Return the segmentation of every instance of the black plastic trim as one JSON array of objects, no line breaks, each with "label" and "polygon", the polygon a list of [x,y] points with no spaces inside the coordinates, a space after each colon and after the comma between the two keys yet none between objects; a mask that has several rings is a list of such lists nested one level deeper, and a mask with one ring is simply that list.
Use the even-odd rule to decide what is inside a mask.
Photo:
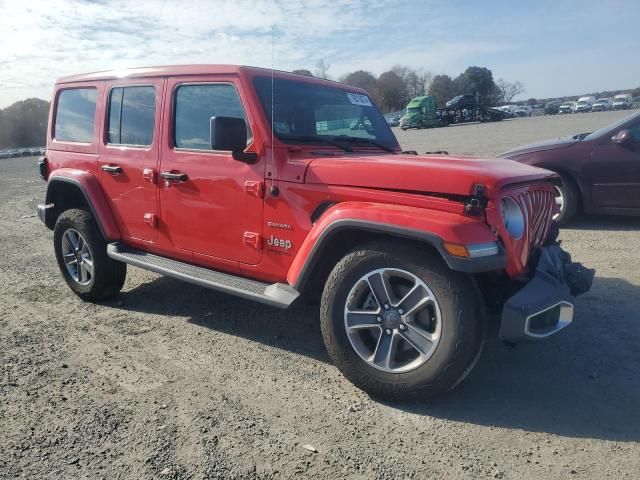
[{"label": "black plastic trim", "polygon": [[331,223],[320,235],[312,249],[293,287],[301,291],[306,284],[321,257],[321,251],[334,234],[342,230],[349,229],[354,229],[389,234],[396,237],[422,241],[434,247],[452,270],[468,273],[476,273],[506,269],[507,259],[502,250],[496,255],[477,258],[470,258],[456,257],[449,254],[444,248],[442,239],[434,233],[399,227],[395,225],[354,219],[343,219]]},{"label": "black plastic trim", "polygon": [[[85,201],[91,210],[93,216],[104,238],[107,239],[107,236],[99,217],[88,195],[81,185],[79,181],[65,177],[57,177],[50,180],[47,189],[45,204],[56,204],[49,197],[50,189],[53,184],[57,182],[72,184],[79,189],[85,199]],[[45,224],[49,229],[53,230],[55,226],[50,219],[50,215],[55,208],[53,209],[47,209],[45,216]]]}]

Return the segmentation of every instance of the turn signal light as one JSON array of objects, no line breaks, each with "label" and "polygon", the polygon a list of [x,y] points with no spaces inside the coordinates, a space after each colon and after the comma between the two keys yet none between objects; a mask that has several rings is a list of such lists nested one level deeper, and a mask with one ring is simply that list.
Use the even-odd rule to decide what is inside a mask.
[{"label": "turn signal light", "polygon": [[469,252],[465,245],[456,244],[452,243],[444,242],[443,245],[446,251],[452,255],[462,257],[469,257]]}]

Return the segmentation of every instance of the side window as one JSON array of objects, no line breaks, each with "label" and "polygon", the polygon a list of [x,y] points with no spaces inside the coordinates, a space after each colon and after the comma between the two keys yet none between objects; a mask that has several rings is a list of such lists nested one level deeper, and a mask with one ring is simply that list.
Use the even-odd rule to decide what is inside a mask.
[{"label": "side window", "polygon": [[[246,119],[245,114],[238,93],[233,85],[225,84],[211,84],[207,85],[185,85],[178,87],[175,96],[175,116],[174,120],[175,130],[175,147],[182,148],[204,150],[211,150],[210,133],[210,118],[216,116],[222,116]],[[248,144],[251,140],[251,133],[247,124],[248,138]]]},{"label": "side window", "polygon": [[55,114],[55,124],[54,138],[59,141],[63,141],[87,143],[91,143],[93,138],[97,93],[96,88],[92,87],[90,88],[78,88],[61,90],[58,96],[56,113]]},{"label": "side window", "polygon": [[640,143],[640,121],[633,126],[629,129],[632,137],[633,141],[637,143]]},{"label": "side window", "polygon": [[155,88],[151,86],[131,86],[111,89],[109,98],[108,143],[113,144],[143,146],[150,146],[153,142],[155,107]]}]

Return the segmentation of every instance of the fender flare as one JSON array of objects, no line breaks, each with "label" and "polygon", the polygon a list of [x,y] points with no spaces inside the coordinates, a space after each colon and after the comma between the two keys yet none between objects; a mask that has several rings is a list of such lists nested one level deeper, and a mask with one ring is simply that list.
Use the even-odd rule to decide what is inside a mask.
[{"label": "fender flare", "polygon": [[55,203],[54,198],[52,198],[52,186],[56,185],[65,184],[72,185],[81,192],[95,219],[105,240],[109,242],[116,241],[121,238],[120,231],[110,208],[98,179],[91,173],[86,171],[68,168],[63,168],[53,171],[50,175],[47,183],[46,204],[54,204],[54,208],[46,211],[45,223],[49,228],[53,229],[55,223],[50,219],[54,215]]},{"label": "fender flare", "polygon": [[297,253],[289,269],[287,277],[288,282],[298,290],[302,289],[311,277],[315,267],[321,259],[323,250],[339,232],[349,229],[383,234],[397,238],[420,241],[434,247],[452,270],[469,273],[502,270],[506,268],[507,260],[502,248],[498,255],[476,258],[470,258],[451,256],[444,248],[443,243],[447,241],[460,244],[496,242],[496,236],[483,221],[453,213],[399,205],[390,205],[367,202],[343,202],[335,205],[326,210],[310,231]]}]

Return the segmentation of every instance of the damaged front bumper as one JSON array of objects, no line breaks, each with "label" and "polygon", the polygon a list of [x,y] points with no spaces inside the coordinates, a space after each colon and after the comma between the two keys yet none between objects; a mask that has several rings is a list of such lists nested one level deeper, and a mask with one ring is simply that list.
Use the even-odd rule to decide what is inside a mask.
[{"label": "damaged front bumper", "polygon": [[573,320],[575,297],[589,290],[596,270],[586,268],[579,263],[572,262],[569,254],[560,248],[558,243],[539,248],[535,271],[527,284],[504,303],[500,331],[500,336],[503,341],[510,343],[516,343],[524,341],[537,341],[545,339],[570,325]]}]

